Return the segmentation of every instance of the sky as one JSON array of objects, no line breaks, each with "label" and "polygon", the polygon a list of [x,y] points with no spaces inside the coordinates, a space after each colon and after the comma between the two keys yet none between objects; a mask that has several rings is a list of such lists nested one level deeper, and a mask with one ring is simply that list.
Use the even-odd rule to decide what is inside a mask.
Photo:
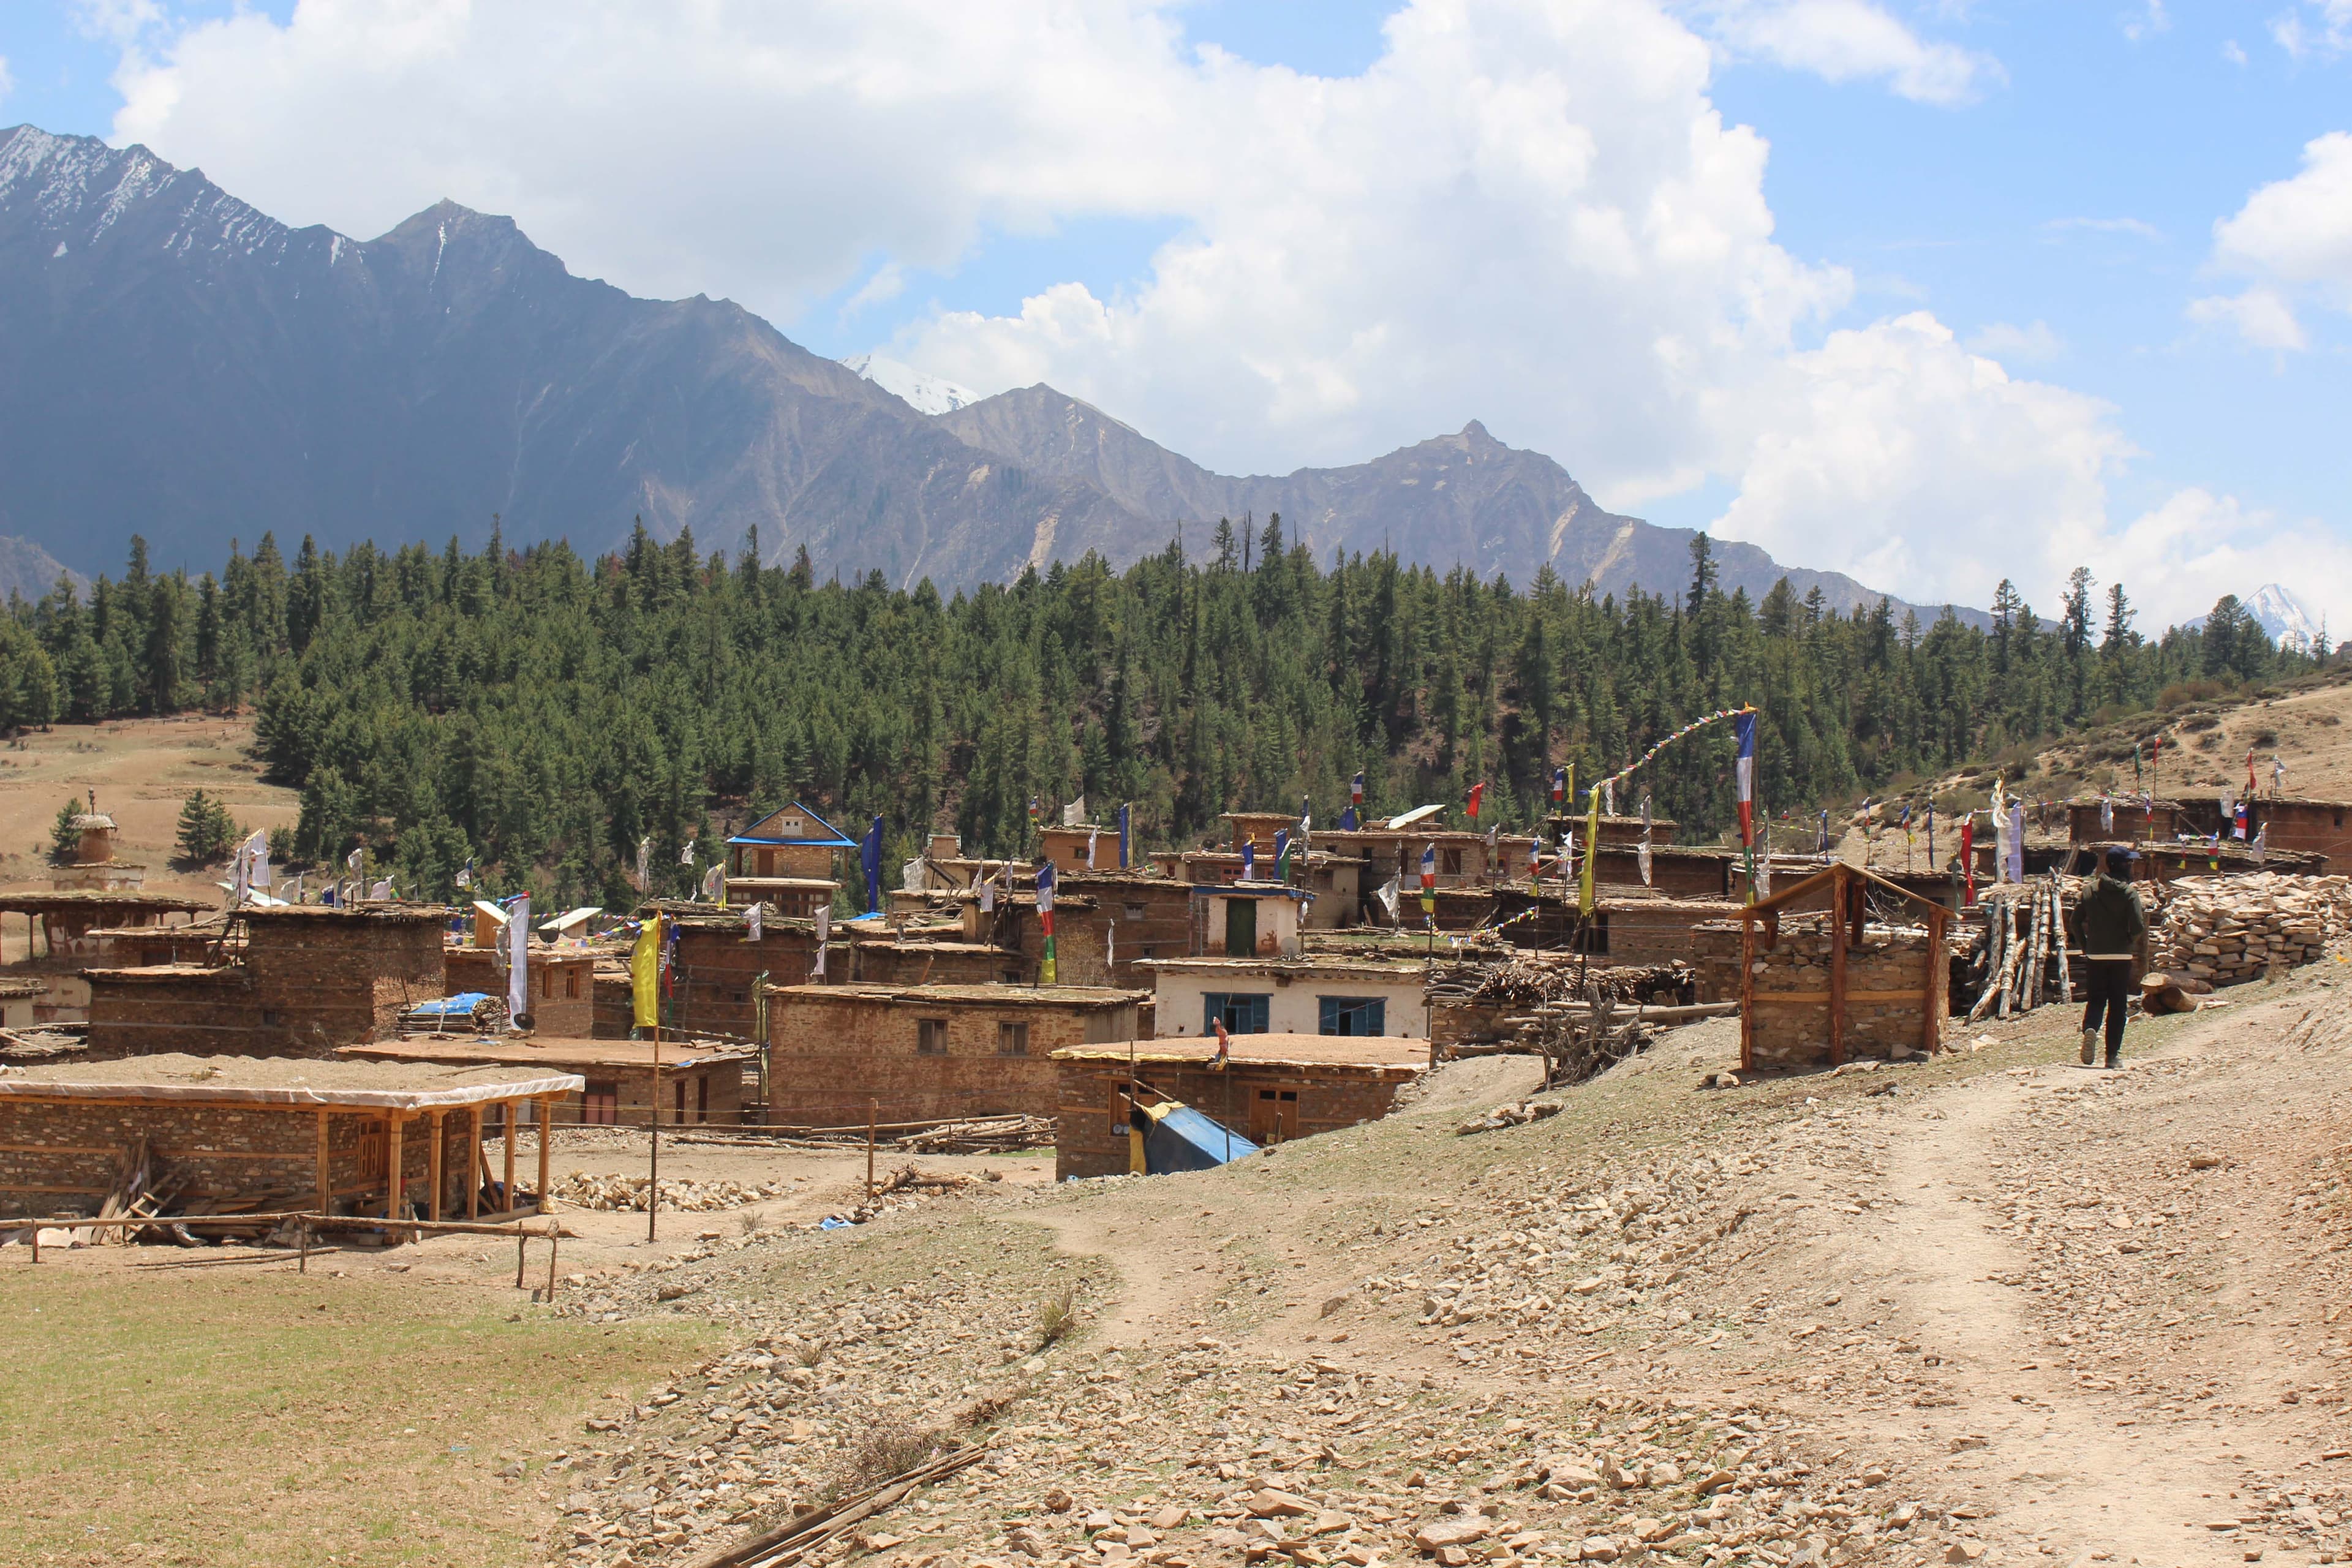
[{"label": "sky", "polygon": [[1986,603],[2005,576],[2047,614],[2074,565],[2124,587],[2154,626],[2274,581],[2352,628],[2352,0],[16,0],[0,16],[0,121],[143,143],[282,219],[371,237],[440,197],[512,216],[574,270],[648,296],[730,296],[820,353],[880,353],[987,394],[1045,380],[1218,470],[1260,472],[1355,462],[1477,419],[1504,442],[1550,453],[1609,508],[1742,540],[1918,601]]}]

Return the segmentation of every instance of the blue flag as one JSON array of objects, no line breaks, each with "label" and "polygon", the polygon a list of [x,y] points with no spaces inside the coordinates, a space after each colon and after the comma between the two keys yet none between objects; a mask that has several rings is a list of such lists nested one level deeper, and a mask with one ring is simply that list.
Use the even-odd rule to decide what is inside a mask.
[{"label": "blue flag", "polygon": [[873,817],[869,830],[863,846],[861,858],[867,894],[867,914],[878,912],[882,867],[882,817],[878,815]]},{"label": "blue flag", "polygon": [[1254,838],[1245,838],[1242,851],[1242,865],[1241,880],[1255,880],[1255,849]]},{"label": "blue flag", "polygon": [[1123,869],[1129,868],[1131,847],[1131,805],[1123,804],[1118,812],[1118,867]]}]

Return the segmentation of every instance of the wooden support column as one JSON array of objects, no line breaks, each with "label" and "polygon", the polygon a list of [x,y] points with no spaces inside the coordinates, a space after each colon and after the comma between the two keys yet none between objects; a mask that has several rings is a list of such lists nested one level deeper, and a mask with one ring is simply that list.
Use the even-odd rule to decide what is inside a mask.
[{"label": "wooden support column", "polygon": [[519,1131],[518,1101],[509,1100],[501,1102],[503,1154],[502,1200],[505,1211],[511,1213],[516,1208],[515,1194],[516,1142]]},{"label": "wooden support column", "polygon": [[317,1210],[322,1215],[331,1213],[332,1190],[331,1176],[331,1145],[330,1111],[321,1107],[316,1113],[316,1145],[315,1195]]},{"label": "wooden support column", "polygon": [[1949,966],[1945,941],[1949,913],[1939,905],[1930,910],[1927,916],[1928,952],[1927,961],[1929,969],[1926,981],[1927,1007],[1922,1048],[1930,1055],[1938,1048],[1943,1020],[1948,1005]]},{"label": "wooden support column", "polygon": [[482,1108],[478,1102],[469,1107],[469,1135],[467,1160],[467,1217],[469,1222],[477,1220],[479,1213],[482,1127],[483,1121]]},{"label": "wooden support column", "polygon": [[403,1115],[395,1110],[387,1116],[387,1159],[388,1183],[385,1218],[398,1218],[403,1194],[404,1160],[403,1141]]},{"label": "wooden support column", "polygon": [[1753,970],[1755,952],[1755,926],[1752,921],[1743,916],[1741,925],[1740,969],[1738,990],[1740,1005],[1740,1068],[1743,1072],[1752,1070],[1754,1064],[1754,1030],[1755,1026]]},{"label": "wooden support column", "polygon": [[1833,882],[1833,913],[1827,931],[1831,941],[1829,1013],[1830,1065],[1842,1066],[1847,1059],[1845,1047],[1846,962],[1848,931],[1844,916],[1844,890],[1842,884]]},{"label": "wooden support column", "polygon": [[551,1100],[542,1097],[539,1101],[538,1177],[536,1203],[540,1212],[545,1212],[550,1182],[550,1146],[553,1123],[554,1110]]},{"label": "wooden support column", "polygon": [[429,1161],[431,1193],[428,1208],[428,1220],[437,1224],[443,1219],[445,1173],[444,1145],[446,1134],[445,1110],[435,1107],[428,1111],[431,1140]]}]

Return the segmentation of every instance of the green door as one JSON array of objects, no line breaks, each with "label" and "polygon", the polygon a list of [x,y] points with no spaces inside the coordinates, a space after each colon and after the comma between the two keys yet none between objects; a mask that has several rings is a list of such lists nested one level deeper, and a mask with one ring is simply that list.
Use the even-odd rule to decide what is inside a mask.
[{"label": "green door", "polygon": [[1255,899],[1235,897],[1228,899],[1226,905],[1225,956],[1244,959],[1255,956]]}]

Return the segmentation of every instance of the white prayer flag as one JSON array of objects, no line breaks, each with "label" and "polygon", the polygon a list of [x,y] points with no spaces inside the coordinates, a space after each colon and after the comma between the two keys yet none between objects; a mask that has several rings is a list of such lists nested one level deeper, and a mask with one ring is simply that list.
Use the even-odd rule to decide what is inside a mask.
[{"label": "white prayer flag", "polygon": [[510,912],[507,931],[509,946],[509,1009],[510,1024],[529,1012],[528,953],[530,900],[525,894],[516,901]]},{"label": "white prayer flag", "polygon": [[1652,886],[1652,844],[1646,834],[1637,847],[1637,863],[1642,882],[1644,887]]},{"label": "white prayer flag", "polygon": [[747,934],[750,941],[756,942],[762,941],[763,930],[764,901],[756,901],[748,907],[746,913]]},{"label": "white prayer flag", "polygon": [[348,869],[355,873],[360,871],[362,868],[365,851],[364,846],[353,848],[346,858],[346,865]]},{"label": "white prayer flag", "polygon": [[649,864],[650,837],[641,837],[637,849],[635,881],[639,892],[648,891],[650,887],[650,868]]},{"label": "white prayer flag", "polygon": [[391,879],[383,879],[374,883],[370,890],[369,897],[373,901],[389,901],[393,896],[393,884]]},{"label": "white prayer flag", "polygon": [[1098,831],[1089,832],[1087,852],[1087,865],[1089,869],[1095,868],[1097,865],[1097,848],[1099,837]]},{"label": "white prayer flag", "polygon": [[682,844],[680,851],[678,863],[683,866],[690,867],[695,864],[695,854],[694,840],[688,839]]},{"label": "white prayer flag", "polygon": [[826,954],[830,926],[830,905],[820,905],[815,913],[815,948],[814,963],[811,973],[813,978],[823,978],[826,972]]},{"label": "white prayer flag", "polygon": [[702,881],[701,889],[703,901],[713,902],[723,902],[724,884],[724,871],[722,864],[714,864],[709,869]]},{"label": "white prayer flag", "polygon": [[996,883],[992,878],[983,878],[979,889],[979,910],[984,915],[991,914],[994,911],[996,898]]},{"label": "white prayer flag", "polygon": [[1376,890],[1376,898],[1393,923],[1400,918],[1400,877],[1393,877]]},{"label": "white prayer flag", "polygon": [[1079,826],[1085,824],[1087,812],[1085,796],[1081,795],[1063,807],[1062,821],[1064,826]]}]

